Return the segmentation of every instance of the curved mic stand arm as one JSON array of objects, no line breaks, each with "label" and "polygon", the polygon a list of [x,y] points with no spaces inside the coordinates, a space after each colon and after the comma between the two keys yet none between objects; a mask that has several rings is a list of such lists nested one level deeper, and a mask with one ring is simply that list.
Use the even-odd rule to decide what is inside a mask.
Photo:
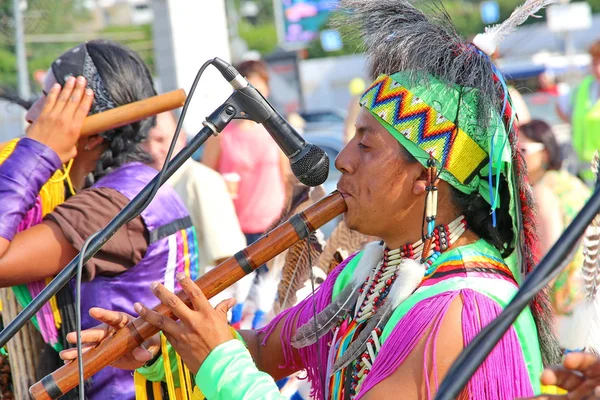
[{"label": "curved mic stand arm", "polygon": [[[36,296],[30,304],[21,311],[13,321],[0,332],[0,347],[4,346],[39,310],[50,299],[76,275],[79,259],[83,257],[84,263],[91,259],[112,236],[128,221],[142,212],[147,196],[151,193],[158,178],[158,175],[139,192],[131,202],[127,204],[91,242],[84,254],[80,253]],[[206,120],[204,126],[185,148],[180,151],[168,164],[163,182],[159,185],[164,184],[173,174],[210,136],[222,131],[233,118],[237,111],[232,105],[226,102],[214,111]]]},{"label": "curved mic stand arm", "polygon": [[583,234],[587,227],[600,211],[600,195],[598,186],[590,199],[538,265],[526,278],[516,295],[499,316],[483,329],[461,353],[450,369],[438,390],[435,400],[448,400],[455,399],[471,377],[517,318],[537,293],[543,289],[552,279],[560,273],[571,250]]}]

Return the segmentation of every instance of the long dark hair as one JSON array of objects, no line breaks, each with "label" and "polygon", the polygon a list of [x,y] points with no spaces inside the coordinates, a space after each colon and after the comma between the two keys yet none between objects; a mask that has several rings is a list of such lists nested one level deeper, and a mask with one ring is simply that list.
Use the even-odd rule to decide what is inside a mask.
[{"label": "long dark hair", "polygon": [[[112,100],[119,106],[141,100],[156,95],[151,74],[144,62],[133,50],[114,42],[105,40],[95,40],[87,43],[88,52],[96,67]],[[97,179],[126,163],[134,161],[149,162],[151,157],[138,146],[143,140],[147,139],[149,131],[156,123],[156,118],[152,117],[118,128],[105,132],[101,135],[109,142],[109,147],[104,152],[98,162],[93,178]]]},{"label": "long dark hair", "polygon": [[[156,95],[150,71],[137,53],[125,46],[109,40],[93,40],[85,43],[85,48],[94,65],[106,91],[115,107],[117,107],[147,98]],[[149,162],[152,158],[138,145],[147,138],[149,131],[156,123],[156,117],[152,117],[118,128],[103,132],[101,136],[108,142],[108,148],[102,153],[94,171],[86,183],[87,186],[125,163],[136,161]],[[75,71],[60,71],[64,73],[75,73]]]}]

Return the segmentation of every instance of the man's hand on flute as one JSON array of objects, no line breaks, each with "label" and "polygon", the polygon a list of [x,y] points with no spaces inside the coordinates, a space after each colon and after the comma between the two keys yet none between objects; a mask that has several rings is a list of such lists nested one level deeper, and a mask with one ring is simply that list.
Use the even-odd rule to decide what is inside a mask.
[{"label": "man's hand on flute", "polygon": [[[151,288],[155,296],[176,315],[179,321],[172,320],[152,310],[140,303],[133,305],[141,318],[160,329],[191,372],[196,374],[202,363],[214,348],[223,343],[233,339],[231,331],[227,321],[227,311],[235,305],[235,299],[224,300],[214,308],[210,304],[202,292],[191,279],[180,273],[177,277],[183,290],[191,300],[194,309],[189,308],[174,294],[170,292],[160,283],[152,283]],[[134,317],[123,312],[117,312],[99,308],[92,308],[89,315],[103,323],[99,326],[82,331],[81,339],[85,352],[96,346],[103,340],[113,335],[117,330],[126,326]],[[158,354],[160,349],[160,337],[156,335],[111,365],[115,367],[130,370],[139,368]],[[77,356],[76,348],[61,351],[60,356],[65,361],[74,360]],[[67,342],[76,344],[76,334],[72,332],[67,335]]]},{"label": "man's hand on flute", "polygon": [[[113,311],[95,307],[90,309],[89,315],[103,323],[93,328],[82,331],[81,338],[84,353],[96,346],[103,340],[111,336],[118,330],[126,326],[134,317],[126,313]],[[158,334],[152,337],[129,353],[112,364],[113,367],[129,370],[140,368],[146,363],[154,358],[160,352],[160,339]],[[71,348],[60,352],[60,357],[66,362],[71,361],[77,358],[77,352],[76,348]],[[76,333],[72,332],[66,335],[67,341],[72,344],[76,344],[77,340]]]},{"label": "man's hand on flute", "polygon": [[192,304],[191,309],[176,296],[159,283],[154,283],[150,286],[154,294],[164,305],[168,307],[179,320],[178,322],[164,316],[139,303],[134,304],[135,309],[144,320],[160,329],[191,372],[195,375],[206,358],[215,347],[234,338],[227,322],[227,311],[235,305],[235,299],[226,299],[213,308],[203,293],[190,278],[181,273],[176,276],[183,290],[188,296]]}]

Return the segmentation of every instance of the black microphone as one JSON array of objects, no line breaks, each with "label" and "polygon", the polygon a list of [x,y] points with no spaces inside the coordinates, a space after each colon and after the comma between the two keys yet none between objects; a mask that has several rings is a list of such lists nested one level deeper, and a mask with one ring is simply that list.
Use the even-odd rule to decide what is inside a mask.
[{"label": "black microphone", "polygon": [[232,66],[219,58],[214,58],[213,64],[236,91],[235,103],[241,107],[241,114],[263,125],[284,153],[290,160],[292,171],[300,182],[308,186],[319,186],[326,181],[329,171],[329,159],[326,153],[319,147],[306,142],[295,130],[251,84]]}]

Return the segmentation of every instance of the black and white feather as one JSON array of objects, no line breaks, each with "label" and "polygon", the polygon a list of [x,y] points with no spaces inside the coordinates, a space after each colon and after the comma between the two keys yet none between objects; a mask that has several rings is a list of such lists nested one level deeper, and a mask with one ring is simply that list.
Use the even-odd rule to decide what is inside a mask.
[{"label": "black and white feather", "polygon": [[316,324],[312,319],[305,324],[298,328],[292,341],[292,345],[297,348],[302,348],[315,343],[320,338],[332,330],[335,325],[353,309],[360,294],[359,290],[362,285],[367,279],[374,266],[383,258],[383,246],[378,243],[371,243],[365,247],[364,253],[359,263],[356,268],[352,281],[341,291],[332,303],[331,303],[316,316]]},{"label": "black and white feather", "polygon": [[[583,239],[583,247],[584,259],[582,270],[581,290],[584,295],[582,301],[574,308],[570,323],[562,324],[559,336],[561,347],[570,350],[580,350],[584,349],[597,351],[600,347],[600,296],[598,296],[598,288],[600,284],[600,215],[597,215],[586,229]],[[592,163],[592,170],[598,179],[599,154],[595,153]]]}]

